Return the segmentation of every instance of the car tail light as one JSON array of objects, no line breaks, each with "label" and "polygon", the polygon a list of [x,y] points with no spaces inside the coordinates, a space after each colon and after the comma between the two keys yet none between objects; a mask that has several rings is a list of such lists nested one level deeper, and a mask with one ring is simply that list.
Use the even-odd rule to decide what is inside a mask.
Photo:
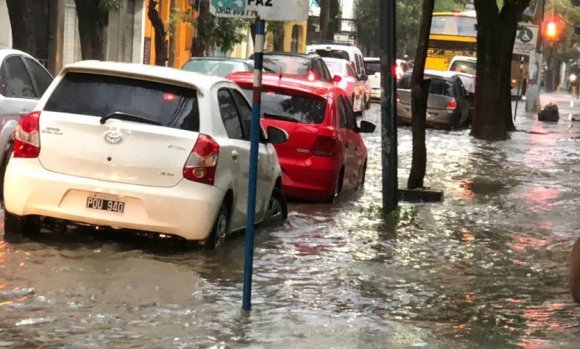
[{"label": "car tail light", "polygon": [[40,112],[33,112],[26,115],[21,118],[16,128],[14,136],[14,157],[19,158],[37,158],[40,152],[39,125]]},{"label": "car tail light", "polygon": [[338,152],[339,148],[338,140],[332,137],[322,136],[318,136],[315,141],[312,150],[312,154],[320,156],[332,157]]},{"label": "car tail light", "polygon": [[219,152],[219,146],[211,136],[203,134],[199,134],[198,138],[190,155],[187,160],[183,170],[183,175],[186,179],[197,182],[213,185],[214,183],[215,175]]},{"label": "car tail light", "polygon": [[457,105],[455,98],[452,98],[449,102],[446,108],[447,109],[453,110],[456,109]]}]

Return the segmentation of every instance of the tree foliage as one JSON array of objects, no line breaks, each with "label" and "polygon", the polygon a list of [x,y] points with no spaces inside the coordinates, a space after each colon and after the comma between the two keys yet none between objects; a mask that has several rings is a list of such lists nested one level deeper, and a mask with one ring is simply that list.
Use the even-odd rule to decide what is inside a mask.
[{"label": "tree foliage", "polygon": [[199,16],[195,24],[197,31],[197,35],[192,38],[193,42],[191,51],[193,56],[198,57],[212,55],[214,48],[218,48],[221,52],[226,52],[230,50],[237,44],[243,41],[245,35],[239,31],[239,28],[247,28],[248,22],[240,19],[224,18],[217,18],[209,12],[209,0],[200,0]]}]

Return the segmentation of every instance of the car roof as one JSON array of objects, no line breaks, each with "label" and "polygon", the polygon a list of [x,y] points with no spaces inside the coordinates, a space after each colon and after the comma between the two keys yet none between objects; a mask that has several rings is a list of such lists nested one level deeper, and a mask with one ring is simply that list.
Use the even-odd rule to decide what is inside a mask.
[{"label": "car roof", "polygon": [[0,60],[2,60],[6,57],[10,55],[14,55],[14,54],[26,56],[30,58],[35,58],[33,56],[25,52],[19,50],[13,49],[0,49]]},{"label": "car roof", "polygon": [[[454,76],[458,75],[458,72],[453,71],[449,71],[429,70],[428,69],[424,71],[424,75],[433,76],[444,78],[451,78]],[[410,71],[405,72],[405,75],[410,75],[412,74],[412,70],[408,70]]]},{"label": "car roof", "polygon": [[341,58],[326,57],[322,57],[322,58],[324,61],[333,62],[345,65],[350,65],[349,61],[346,60]]},{"label": "car roof", "polygon": [[353,53],[360,53],[362,56],[361,50],[356,46],[350,44],[332,43],[327,44],[321,43],[317,43],[319,44],[315,44],[307,45],[307,50],[315,49],[334,50],[338,50],[347,51]]},{"label": "car roof", "polygon": [[194,88],[203,94],[211,89],[212,86],[220,82],[230,82],[227,79],[173,68],[149,65],[130,63],[124,63],[104,61],[81,61],[65,66],[59,75],[62,75],[68,72],[94,73],[98,74],[107,75],[123,76],[131,78],[144,78],[148,80],[153,80],[166,83],[175,83]]},{"label": "car roof", "polygon": [[317,54],[313,54],[313,53],[308,54],[302,53],[282,52],[278,51],[268,51],[270,52],[265,52],[262,54],[271,56],[272,55],[286,56],[293,57],[301,57],[311,59],[309,58],[314,58],[321,57]]},{"label": "car roof", "polygon": [[235,58],[225,57],[191,57],[188,61],[202,60],[215,61],[232,61],[246,63],[250,62],[246,59]]},{"label": "car roof", "polygon": [[451,62],[458,61],[464,61],[473,62],[477,62],[477,58],[468,56],[454,56],[451,61]]},{"label": "car roof", "polygon": [[[320,96],[325,98],[330,91],[336,88],[334,84],[322,81],[310,81],[293,77],[272,73],[263,73],[262,78],[262,86],[275,87],[283,89],[294,90],[304,93]],[[227,78],[239,84],[248,85],[253,85],[254,79],[254,74],[249,72],[236,72],[227,76]]]}]

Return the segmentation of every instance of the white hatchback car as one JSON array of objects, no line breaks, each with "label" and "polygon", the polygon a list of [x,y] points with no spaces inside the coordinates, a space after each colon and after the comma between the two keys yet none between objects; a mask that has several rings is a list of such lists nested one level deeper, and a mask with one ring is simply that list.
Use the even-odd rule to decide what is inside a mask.
[{"label": "white hatchback car", "polygon": [[[64,68],[33,111],[20,120],[14,138],[14,152],[6,171],[5,184],[5,237],[39,232],[42,220],[62,220],[65,224],[74,223],[138,230],[177,236],[190,240],[197,240],[211,247],[222,245],[228,232],[243,229],[246,223],[250,147],[249,134],[251,115],[250,105],[237,85],[228,80],[170,68],[109,62],[85,61]],[[256,208],[256,224],[272,215],[285,218],[287,213],[285,200],[281,193],[281,171],[273,143],[285,141],[287,136],[281,129],[269,128],[267,137],[262,137],[259,147]]]}]

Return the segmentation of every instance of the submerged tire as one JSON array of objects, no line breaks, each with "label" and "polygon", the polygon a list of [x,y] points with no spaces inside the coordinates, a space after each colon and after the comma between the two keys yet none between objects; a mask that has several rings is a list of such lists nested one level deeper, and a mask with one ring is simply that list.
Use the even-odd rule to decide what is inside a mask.
[{"label": "submerged tire", "polygon": [[4,216],[4,241],[14,241],[24,236],[32,236],[40,234],[40,222],[39,217],[35,216],[19,216],[5,211]]},{"label": "submerged tire", "polygon": [[274,188],[270,199],[268,205],[266,215],[266,221],[271,222],[276,222],[283,221],[287,219],[288,212],[287,201],[282,191],[278,188]]},{"label": "submerged tire", "polygon": [[227,208],[225,204],[222,204],[219,211],[215,222],[209,237],[205,242],[204,246],[208,249],[214,249],[223,247],[225,244],[227,236],[229,233],[230,222],[229,213]]},{"label": "submerged tire", "polygon": [[14,145],[10,144],[7,149],[0,163],[0,202],[4,203],[4,182],[5,174],[8,163],[9,160],[13,150],[13,146]]}]

